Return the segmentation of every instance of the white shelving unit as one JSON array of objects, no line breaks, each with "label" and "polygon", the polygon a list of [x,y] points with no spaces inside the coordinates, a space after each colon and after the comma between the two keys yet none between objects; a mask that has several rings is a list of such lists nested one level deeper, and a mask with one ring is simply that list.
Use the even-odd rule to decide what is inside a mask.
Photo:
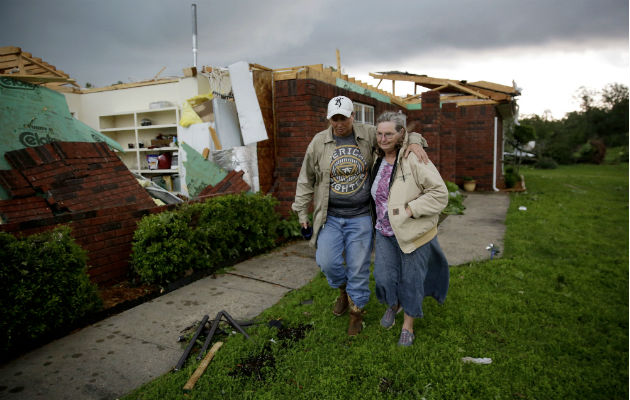
[{"label": "white shelving unit", "polygon": [[[177,124],[179,120],[179,109],[175,107],[170,107],[103,115],[99,116],[99,130],[120,144],[126,151],[118,153],[120,158],[131,171],[145,175],[166,175],[178,173],[177,163],[178,147],[172,145],[158,148],[151,148],[151,141],[157,138],[160,134],[164,137],[170,137],[177,138]],[[172,169],[150,169],[146,155],[158,155],[163,153],[172,153]],[[143,125],[142,120],[149,120],[151,125]]]}]

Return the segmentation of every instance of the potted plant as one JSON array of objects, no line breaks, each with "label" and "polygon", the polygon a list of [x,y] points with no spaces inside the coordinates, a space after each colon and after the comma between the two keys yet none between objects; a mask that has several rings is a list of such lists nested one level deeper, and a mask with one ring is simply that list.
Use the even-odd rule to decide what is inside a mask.
[{"label": "potted plant", "polygon": [[463,184],[464,190],[468,192],[472,192],[475,190],[476,186],[476,182],[472,177],[468,176],[464,176],[463,179],[464,183]]}]

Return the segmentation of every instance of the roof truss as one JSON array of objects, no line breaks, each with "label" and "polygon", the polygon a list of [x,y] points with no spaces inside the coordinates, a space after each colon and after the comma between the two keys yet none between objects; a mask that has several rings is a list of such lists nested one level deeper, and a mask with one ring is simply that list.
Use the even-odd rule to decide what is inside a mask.
[{"label": "roof truss", "polygon": [[[514,87],[483,81],[469,83],[465,81],[431,77],[424,75],[420,75],[397,72],[381,72],[368,74],[375,79],[379,79],[379,84],[383,79],[393,80],[392,85],[396,81],[403,81],[414,82],[416,86],[421,86],[440,93],[443,101],[452,102],[456,102],[460,105],[469,105],[474,103],[478,104],[508,102],[512,101],[514,96],[521,95],[514,85]],[[419,102],[420,94],[410,95],[403,100],[410,104]]]},{"label": "roof truss", "polygon": [[44,61],[40,58],[34,57],[29,52],[24,52],[18,47],[6,46],[8,47],[0,47],[0,76],[4,76],[56,89],[61,88],[66,84],[70,84],[78,88],[79,86],[69,75]]}]

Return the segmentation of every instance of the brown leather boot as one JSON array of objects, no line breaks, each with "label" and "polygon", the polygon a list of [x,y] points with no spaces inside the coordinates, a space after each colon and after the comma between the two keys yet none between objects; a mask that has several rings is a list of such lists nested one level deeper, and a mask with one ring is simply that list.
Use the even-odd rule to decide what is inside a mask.
[{"label": "brown leather boot", "polygon": [[364,311],[356,306],[348,296],[349,301],[350,315],[350,320],[348,330],[348,336],[354,336],[358,334],[362,330],[363,326],[362,322],[363,320]]},{"label": "brown leather boot", "polygon": [[336,316],[340,316],[344,314],[348,308],[348,296],[346,290],[346,284],[342,284],[339,288],[340,293],[337,299],[333,309],[333,314]]}]

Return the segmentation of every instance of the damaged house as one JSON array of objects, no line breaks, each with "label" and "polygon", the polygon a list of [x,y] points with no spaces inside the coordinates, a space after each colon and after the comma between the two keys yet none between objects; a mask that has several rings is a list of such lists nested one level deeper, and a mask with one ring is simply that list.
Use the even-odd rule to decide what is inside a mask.
[{"label": "damaged house", "polygon": [[[80,88],[64,72],[14,47],[0,48],[0,114],[4,124],[0,149],[0,230],[26,235],[71,222],[76,242],[88,251],[91,279],[102,286],[126,277],[132,237],[137,221],[145,215],[159,212],[179,201],[198,201],[208,196],[252,190],[273,194],[280,202],[278,211],[288,216],[305,150],[315,133],[329,126],[324,114],[330,97],[345,95],[354,101],[356,121],[371,124],[382,111],[399,110],[408,115],[408,122],[429,141],[428,153],[444,179],[462,185],[464,176],[476,178],[478,191],[500,190],[503,186],[503,134],[516,117],[518,89],[489,82],[468,82],[396,72],[373,73],[372,77],[382,80],[407,81],[426,91],[404,98],[352,78],[332,68],[316,65],[277,69],[241,62],[225,67],[186,68],[182,77],[160,78],[99,88]],[[25,132],[38,133],[37,140],[19,140]],[[8,128],[8,115],[25,116]]]}]

